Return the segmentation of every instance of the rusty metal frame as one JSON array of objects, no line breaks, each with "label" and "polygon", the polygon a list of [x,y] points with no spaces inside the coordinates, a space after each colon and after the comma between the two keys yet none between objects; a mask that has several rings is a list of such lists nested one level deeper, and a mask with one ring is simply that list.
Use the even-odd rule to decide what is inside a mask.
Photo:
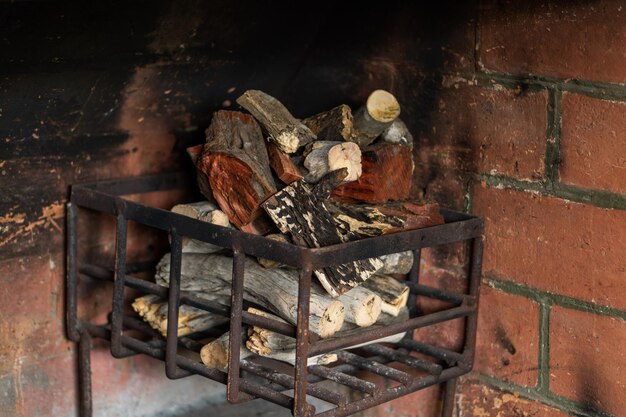
[{"label": "rusty metal frame", "polygon": [[[292,410],[294,416],[341,417],[374,406],[435,384],[445,384],[443,416],[451,417],[457,378],[471,370],[474,360],[479,289],[481,271],[483,220],[460,212],[442,210],[446,224],[315,249],[304,248],[210,224],[125,199],[124,195],[173,189],[185,189],[188,185],[187,177],[181,174],[159,175],[73,186],[67,212],[67,245],[66,316],[67,338],[78,343],[80,408],[82,417],[92,417],[90,353],[93,337],[109,340],[113,357],[145,354],[165,362],[166,377],[175,379],[197,374],[227,385],[227,400],[233,403],[262,398]],[[411,294],[410,320],[382,328],[364,329],[348,337],[322,340],[308,330],[309,306],[312,271],[323,267],[412,249],[416,257],[415,265],[407,279]],[[246,255],[259,256],[299,268],[298,314],[296,327],[251,314],[243,310],[244,260]],[[181,242],[183,235],[233,250],[233,267],[231,308],[180,292]],[[180,303],[230,317],[229,369],[227,373],[211,368],[178,353],[179,348],[198,353],[202,346],[190,336],[178,337],[176,325]],[[127,224],[129,220],[169,233],[171,242],[171,264],[170,287],[166,288],[132,276],[126,258]],[[462,294],[419,284],[419,261],[422,248],[461,242],[469,242],[468,292]],[[115,264],[113,269],[82,262],[78,259],[78,208],[116,216],[116,241]],[[263,358],[240,360],[239,353],[243,325],[257,325],[297,339],[295,366],[286,368],[285,364]],[[133,316],[124,314],[124,288],[133,288],[147,294],[156,294],[168,299],[168,325],[166,339],[154,337],[154,331]],[[113,282],[112,310],[108,325],[98,325],[79,319],[77,313],[79,278]],[[414,329],[464,317],[465,334],[462,352],[456,352],[412,339]],[[404,332],[408,336],[392,347],[375,344],[356,351],[339,351],[345,347]],[[415,302],[418,296],[449,302],[449,307],[435,313],[423,314]],[[307,366],[307,357],[337,351],[341,361],[338,366]],[[318,385],[324,381],[330,381],[359,393],[361,397],[343,395]],[[314,396],[335,406],[318,414],[306,397]],[[381,375],[398,383],[389,387],[362,377],[364,372]],[[153,338],[147,342],[125,331],[131,330]],[[420,359],[409,354],[413,352],[421,353]],[[293,390],[293,397],[286,394],[286,390]],[[400,369],[394,366],[399,363],[404,366]]]}]

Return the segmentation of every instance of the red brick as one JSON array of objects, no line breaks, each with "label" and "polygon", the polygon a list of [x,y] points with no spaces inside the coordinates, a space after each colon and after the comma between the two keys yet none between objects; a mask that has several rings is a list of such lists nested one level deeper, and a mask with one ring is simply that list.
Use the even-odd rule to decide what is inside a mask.
[{"label": "red brick", "polygon": [[480,65],[487,70],[518,74],[528,74],[613,82],[626,82],[626,56],[623,52],[623,46],[626,41],[626,9],[621,1],[617,0],[586,2],[528,2],[491,0],[480,6],[482,11],[479,21],[480,41]]},{"label": "red brick", "polygon": [[479,185],[475,187],[473,208],[475,213],[485,217],[486,236],[483,269],[485,275],[508,279],[549,292],[565,295],[626,310],[626,288],[624,281],[626,270],[626,239],[626,211],[604,209],[526,192],[488,188]]},{"label": "red brick", "polygon": [[547,95],[545,91],[521,93],[513,90],[485,88],[472,85],[462,81],[451,80],[445,82],[450,88],[444,89],[438,98],[438,105],[431,116],[432,129],[424,133],[427,137],[421,139],[422,143],[417,151],[418,172],[429,166],[435,166],[437,171],[444,167],[483,173],[501,174],[522,179],[539,178],[543,176],[546,141],[547,108]]},{"label": "red brick", "polygon": [[523,297],[504,293],[483,285],[481,289],[479,308],[479,318],[475,365],[474,369],[479,372],[525,386],[535,386],[538,378],[539,326],[539,307],[537,303]]},{"label": "red brick", "polygon": [[624,133],[626,129],[626,103],[611,102],[576,94],[564,93],[562,101],[561,163],[560,176],[562,182],[588,188],[602,189],[618,193],[626,193],[626,137]]},{"label": "red brick", "polygon": [[555,393],[572,399],[584,405],[617,415],[623,415],[626,410],[626,378],[626,352],[623,348],[626,344],[626,321],[616,318],[596,315],[556,306],[552,310],[550,321],[550,388]]},{"label": "red brick", "polygon": [[437,416],[441,414],[440,386],[433,386],[427,388],[367,410],[354,415],[356,417],[386,417],[390,416],[399,417],[428,417]]},{"label": "red brick", "polygon": [[520,398],[518,394],[499,390],[474,382],[465,380],[461,384],[458,390],[458,417],[465,417],[567,417],[569,414],[548,406],[537,401],[531,401],[526,399]]}]

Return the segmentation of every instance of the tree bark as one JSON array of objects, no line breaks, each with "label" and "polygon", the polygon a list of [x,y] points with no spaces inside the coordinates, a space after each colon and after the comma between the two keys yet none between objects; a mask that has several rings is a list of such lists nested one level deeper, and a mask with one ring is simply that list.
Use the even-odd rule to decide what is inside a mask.
[{"label": "tree bark", "polygon": [[260,127],[252,117],[241,112],[223,111],[215,112],[211,123],[206,132],[207,141],[197,162],[197,169],[206,176],[209,189],[200,181],[202,194],[213,197],[232,223],[240,229],[253,233],[265,234],[270,223],[259,216],[263,212],[258,210],[260,203],[277,190],[271,174],[268,157]]},{"label": "tree bark", "polygon": [[[277,314],[287,321],[293,324],[297,324],[298,275],[297,271],[282,269],[265,269],[251,258],[246,258],[244,266],[244,299],[259,305]],[[233,258],[216,254],[183,254],[181,272],[181,291],[199,291],[206,294],[227,295],[231,293],[232,272]],[[310,329],[324,338],[331,336],[340,328],[344,319],[344,306],[340,301],[334,300],[313,285],[311,290],[310,313]],[[155,278],[157,283],[164,286],[169,286],[170,262],[169,253],[158,263]]]},{"label": "tree bark", "polygon": [[349,106],[342,104],[328,111],[320,113],[311,117],[304,119],[303,123],[308,126],[320,141],[346,141],[353,142],[356,137],[356,132],[354,128],[353,118],[351,110]]},{"label": "tree bark", "polygon": [[349,142],[336,142],[318,141],[308,145],[305,153],[304,166],[307,170],[306,180],[310,183],[317,183],[322,177],[331,172],[343,168],[347,168],[347,175],[344,181],[347,182],[355,181],[360,177],[362,172],[361,161],[361,151],[357,144]]},{"label": "tree bark", "polygon": [[395,97],[389,92],[382,90],[375,90],[368,98],[366,104],[357,110],[354,114],[354,124],[357,134],[354,140],[362,149],[371,143],[400,115],[400,106]]},{"label": "tree bark", "polygon": [[314,133],[304,124],[298,120],[275,98],[259,90],[249,90],[237,99],[237,103],[247,110],[255,117],[268,133],[271,141],[275,143],[281,151],[287,154],[292,154],[299,148],[317,139]]},{"label": "tree bark", "polygon": [[391,277],[384,275],[374,275],[363,284],[364,287],[376,294],[382,299],[382,312],[397,317],[401,310],[406,306],[409,295],[409,289],[406,285]]}]

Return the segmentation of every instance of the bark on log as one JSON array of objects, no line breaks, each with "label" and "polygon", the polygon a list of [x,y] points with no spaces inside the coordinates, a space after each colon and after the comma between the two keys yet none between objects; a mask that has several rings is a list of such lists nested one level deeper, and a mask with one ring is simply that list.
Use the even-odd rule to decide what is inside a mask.
[{"label": "bark on log", "polygon": [[298,168],[292,161],[288,154],[283,152],[274,144],[268,141],[266,144],[271,168],[281,181],[287,185],[295,181],[302,179],[303,177]]},{"label": "bark on log", "polygon": [[[225,213],[220,210],[214,205],[207,201],[203,201],[193,203],[181,204],[174,206],[170,211],[179,214],[209,223],[225,227],[229,227],[230,223]],[[183,236],[182,241],[182,249],[183,253],[212,253],[220,251],[224,248],[209,243]]]},{"label": "bark on log", "polygon": [[397,317],[401,310],[406,306],[409,295],[409,289],[406,285],[391,277],[384,275],[374,275],[363,284],[364,287],[376,294],[382,299],[382,312]]},{"label": "bark on log", "polygon": [[354,127],[357,133],[354,141],[362,148],[372,143],[400,114],[400,106],[395,97],[389,92],[382,90],[375,90],[368,98],[366,104],[357,110],[354,114]]},{"label": "bark on log", "polygon": [[383,267],[376,274],[408,274],[413,266],[414,260],[413,251],[406,251],[402,252],[385,255],[380,257],[383,263]]},{"label": "bark on log", "polygon": [[[215,314],[183,304],[179,306],[178,329],[177,333],[179,337],[202,331],[227,323],[229,318]],[[167,313],[168,303],[157,296],[151,294],[137,298],[132,304],[132,307],[151,327],[159,332],[162,336],[167,336]]]},{"label": "bark on log", "polygon": [[[373,325],[378,318],[381,312],[382,302],[381,298],[375,293],[361,286],[353,288],[337,298],[344,304],[345,310],[345,321],[353,323],[361,327],[365,327]],[[363,284],[367,283],[368,279]]]},{"label": "bark on log", "polygon": [[[326,205],[324,200],[317,197],[311,186],[304,180],[300,180],[289,185],[266,200],[262,205],[274,222],[283,233],[289,233],[296,244],[307,247],[321,247],[340,243],[345,241]],[[336,297],[359,285],[383,265],[379,259],[366,259],[337,266],[316,270],[315,274],[322,285],[330,295]],[[330,176],[334,178],[335,174],[331,173]]]},{"label": "bark on log", "polygon": [[328,111],[320,113],[311,117],[304,119],[303,123],[308,126],[320,141],[347,141],[352,142],[355,140],[356,134],[354,127],[352,112],[349,106],[342,104]]},{"label": "bark on log", "polygon": [[316,183],[324,176],[329,173],[343,168],[347,168],[347,175],[344,181],[347,182],[355,181],[360,177],[362,172],[361,161],[361,150],[355,143],[349,142],[339,142],[317,141],[307,146],[305,153],[304,166],[307,170],[306,180],[310,183]]},{"label": "bark on log", "polygon": [[[298,276],[297,271],[282,269],[265,269],[251,258],[246,258],[244,265],[244,299],[259,305],[277,314],[292,324],[297,324]],[[231,289],[233,258],[216,254],[183,254],[181,270],[181,291],[199,291],[206,294],[225,295],[230,295]],[[331,336],[340,328],[344,319],[344,306],[340,301],[332,299],[320,289],[314,286],[311,290],[310,313],[310,329],[324,338]],[[158,264],[155,279],[158,285],[169,286],[170,257],[168,253]]]},{"label": "bark on log", "polygon": [[413,137],[405,123],[401,119],[397,118],[388,126],[382,134],[381,138],[384,142],[403,145],[408,146],[412,148],[414,141]]},{"label": "bark on log", "polygon": [[259,90],[249,90],[237,99],[237,103],[250,112],[259,122],[264,128],[270,136],[270,140],[276,144],[283,153],[290,154],[296,152],[297,149],[317,139],[315,135],[307,126],[297,119],[275,98]]},{"label": "bark on log", "polygon": [[350,202],[384,203],[388,201],[401,200],[409,197],[414,167],[412,153],[409,147],[395,144],[379,143],[363,149],[361,160],[362,170],[361,176],[356,181],[341,185],[334,190],[333,196],[341,201]]},{"label": "bark on log", "polygon": [[[228,369],[229,356],[228,352],[229,340],[229,332],[225,332],[222,336],[207,344],[201,349],[200,356],[203,363],[210,368],[215,368],[226,372]],[[295,349],[291,349],[282,351],[281,350],[273,351],[264,356],[293,365],[295,364]],[[337,355],[333,354],[324,354],[308,358],[307,362],[308,366],[315,365],[326,365],[337,361]],[[242,344],[240,348],[240,360],[243,360],[255,354],[246,348],[242,337]]]},{"label": "bark on log", "polygon": [[214,113],[211,124],[206,132],[207,141],[197,162],[198,171],[206,175],[209,188],[200,183],[202,193],[215,199],[220,207],[235,226],[251,233],[264,234],[269,223],[258,217],[263,212],[258,210],[260,203],[268,196],[275,192],[276,188],[271,173],[267,154],[261,129],[251,116],[240,112],[222,110]]}]

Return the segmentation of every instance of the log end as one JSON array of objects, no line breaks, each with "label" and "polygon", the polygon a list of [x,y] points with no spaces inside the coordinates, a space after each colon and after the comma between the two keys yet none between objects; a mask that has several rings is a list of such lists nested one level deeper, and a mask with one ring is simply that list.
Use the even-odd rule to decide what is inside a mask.
[{"label": "log end", "polygon": [[373,325],[378,319],[382,310],[382,299],[377,295],[373,294],[370,296],[365,298],[362,303],[362,308],[358,309],[357,313],[355,315],[355,324],[361,327],[367,327]]},{"label": "log end", "polygon": [[209,343],[202,348],[200,352],[201,361],[208,367],[223,370],[228,368],[228,350],[221,344],[216,343],[216,344]]},{"label": "log end", "polygon": [[400,113],[400,106],[394,95],[384,90],[376,90],[371,93],[367,100],[366,107],[369,114],[373,119],[381,123],[390,123],[398,117]]},{"label": "log end", "polygon": [[320,320],[318,327],[318,332],[321,338],[326,338],[330,337],[340,330],[344,323],[345,311],[344,304],[337,300],[335,300],[329,303]]}]

